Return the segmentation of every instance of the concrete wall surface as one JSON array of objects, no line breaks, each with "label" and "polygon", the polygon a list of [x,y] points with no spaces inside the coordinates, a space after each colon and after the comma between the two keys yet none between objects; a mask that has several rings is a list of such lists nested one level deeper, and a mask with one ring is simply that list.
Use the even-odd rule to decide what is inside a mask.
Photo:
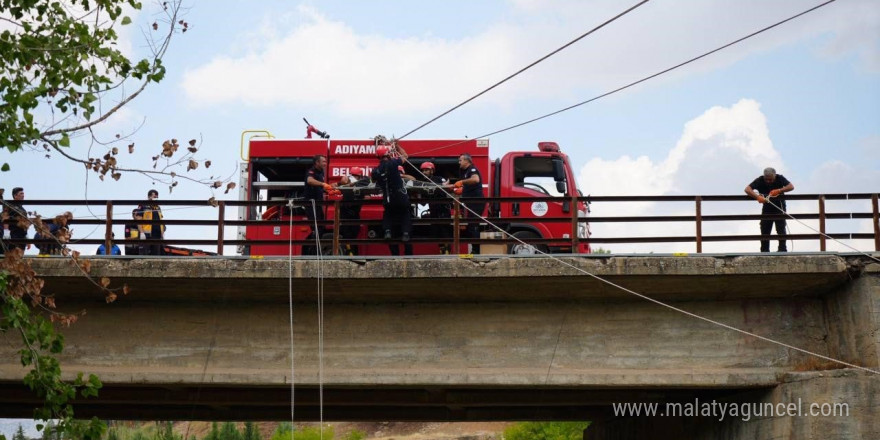
[{"label": "concrete wall surface", "polygon": [[[589,419],[598,422],[586,432],[596,438],[638,438],[648,430],[687,434],[684,438],[801,438],[800,433],[826,433],[827,425],[782,417],[718,423],[681,418],[615,417],[612,404],[624,402],[659,403],[699,400],[787,402],[791,399],[852,399],[854,417],[839,423],[840,432],[872,433],[876,405],[877,377],[752,337],[640,298],[547,258],[349,260],[157,259],[95,258],[91,274],[131,286],[131,292],[110,305],[65,259],[43,258],[32,262],[61,309],[89,311],[76,325],[64,330],[67,345],[61,359],[67,378],[81,371],[98,374],[106,385],[98,398],[78,405],[78,414],[134,418],[283,419],[289,412],[291,382],[296,385],[298,414],[307,418],[318,413],[318,384],[324,388],[325,420],[464,420]],[[880,361],[880,266],[863,257],[795,254],[784,256],[736,256],[563,258],[564,262],[684,311],[815,353],[877,370]],[[4,334],[9,343],[0,344],[0,416],[12,416],[35,401],[19,385],[24,372],[17,361],[14,335]],[[323,332],[319,332],[318,274],[323,272]],[[748,437],[760,431],[782,433],[774,437]],[[291,343],[289,295],[293,302],[293,339]],[[319,334],[323,335],[322,356],[319,362]]]},{"label": "concrete wall surface", "polygon": [[864,440],[880,438],[880,382],[874,374],[852,369],[786,374],[781,384],[770,390],[758,390],[711,400],[696,400],[673,402],[674,407],[660,405],[658,413],[675,409],[700,408],[696,415],[682,416],[683,412],[652,417],[619,417],[592,423],[584,433],[584,440],[683,439],[701,440],[732,439],[775,440],[780,439],[831,439]]}]

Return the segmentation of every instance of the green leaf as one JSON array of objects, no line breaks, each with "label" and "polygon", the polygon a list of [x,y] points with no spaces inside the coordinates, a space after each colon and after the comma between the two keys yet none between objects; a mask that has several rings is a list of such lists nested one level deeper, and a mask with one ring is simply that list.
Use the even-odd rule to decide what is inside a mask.
[{"label": "green leaf", "polygon": [[121,25],[127,25],[131,24],[132,20],[127,16],[125,16],[121,21]]},{"label": "green leaf", "polygon": [[0,171],[5,172],[9,171],[10,169],[10,167],[8,163],[4,163],[0,169]]},{"label": "green leaf", "polygon": [[70,140],[68,135],[63,133],[62,137],[58,142],[60,146],[65,147],[69,147],[70,145]]}]

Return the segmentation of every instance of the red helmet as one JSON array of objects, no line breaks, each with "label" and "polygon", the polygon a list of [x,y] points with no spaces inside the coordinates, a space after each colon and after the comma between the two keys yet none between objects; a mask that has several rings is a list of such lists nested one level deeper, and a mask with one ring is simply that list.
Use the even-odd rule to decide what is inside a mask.
[{"label": "red helmet", "polygon": [[431,162],[425,162],[420,165],[420,169],[423,170],[429,169],[434,170],[435,168],[434,164]]},{"label": "red helmet", "polygon": [[364,176],[364,172],[363,168],[359,167],[353,167],[349,169],[349,174],[355,176]]},{"label": "red helmet", "polygon": [[398,166],[398,170],[400,173],[404,173],[405,172],[403,166]]},{"label": "red helmet", "polygon": [[389,155],[390,153],[390,147],[385,145],[380,145],[376,147],[376,155],[381,158]]}]

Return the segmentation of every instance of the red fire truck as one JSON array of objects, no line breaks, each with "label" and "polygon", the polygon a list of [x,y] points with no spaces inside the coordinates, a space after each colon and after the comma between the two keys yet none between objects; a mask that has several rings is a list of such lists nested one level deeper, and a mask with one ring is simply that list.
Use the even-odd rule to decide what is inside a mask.
[{"label": "red fire truck", "polygon": [[[421,176],[417,170],[421,163],[429,161],[435,165],[435,174],[453,182],[459,178],[458,156],[465,153],[470,154],[482,177],[485,197],[513,197],[522,198],[564,196],[560,201],[508,202],[488,202],[484,216],[520,239],[561,239],[558,243],[536,244],[531,247],[513,243],[507,248],[511,254],[532,254],[536,250],[571,253],[572,222],[541,222],[541,218],[571,217],[573,208],[579,217],[586,217],[588,209],[584,203],[572,204],[570,198],[579,193],[569,159],[554,142],[540,142],[535,150],[506,153],[501,159],[489,159],[489,139],[441,140],[405,140],[398,141],[410,156],[404,173],[414,176]],[[278,240],[278,244],[253,244],[239,248],[243,255],[288,255],[287,239],[306,240],[312,229],[306,224],[280,226],[277,221],[305,220],[306,203],[300,201],[307,170],[313,165],[313,156],[326,155],[328,162],[325,174],[327,183],[335,184],[354,167],[365,168],[367,176],[378,163],[373,140],[344,140],[316,139],[286,140],[276,139],[264,131],[265,137],[255,136],[245,143],[243,134],[242,150],[241,199],[271,201],[294,200],[294,207],[289,209],[278,206],[271,208],[241,207],[239,214],[240,219],[257,220],[277,220],[275,225],[253,225],[239,228],[239,240]],[[388,244],[377,241],[369,244],[358,244],[358,255],[389,255]],[[437,254],[440,250],[436,241],[414,240],[413,249],[415,255]],[[360,215],[362,220],[379,220],[382,216],[382,204],[364,204]],[[378,222],[363,222],[357,239],[382,237]],[[578,227],[579,253],[589,253],[587,222],[580,222]],[[413,239],[427,239],[431,229],[430,225],[415,225]],[[332,204],[325,204],[325,218],[332,220],[334,216]],[[382,199],[377,191],[365,191],[366,199]],[[414,205],[428,202],[415,195],[410,197]],[[304,247],[293,245],[293,255],[301,255]],[[332,231],[321,238],[324,243],[332,242]],[[463,243],[460,253],[466,253],[467,245]]]}]

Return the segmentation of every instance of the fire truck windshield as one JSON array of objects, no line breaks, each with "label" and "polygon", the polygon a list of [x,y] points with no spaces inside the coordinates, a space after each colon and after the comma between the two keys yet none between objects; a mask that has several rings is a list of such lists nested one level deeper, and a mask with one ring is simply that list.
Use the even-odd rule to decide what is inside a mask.
[{"label": "fire truck windshield", "polygon": [[[565,180],[557,180],[559,177],[554,169],[553,159],[546,157],[533,157],[526,156],[514,158],[514,185],[532,190],[548,196],[565,196]],[[559,190],[561,186],[564,190]]]}]

